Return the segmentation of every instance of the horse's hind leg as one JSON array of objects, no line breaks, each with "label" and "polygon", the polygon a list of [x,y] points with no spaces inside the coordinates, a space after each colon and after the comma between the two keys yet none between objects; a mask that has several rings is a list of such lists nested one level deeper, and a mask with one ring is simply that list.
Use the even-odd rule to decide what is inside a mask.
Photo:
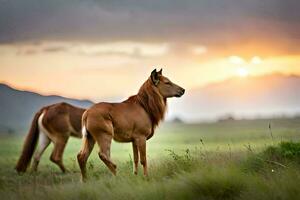
[{"label": "horse's hind leg", "polygon": [[41,157],[45,150],[49,145],[51,141],[49,137],[44,133],[41,131],[40,130],[39,141],[39,145],[38,149],[35,154],[34,156],[32,168],[32,171],[37,171],[38,165]]},{"label": "horse's hind leg", "polygon": [[62,172],[65,173],[66,171],[66,169],[63,164],[63,160],[62,160],[65,147],[68,140],[68,138],[64,138],[59,140],[54,143],[54,149],[50,157],[50,160],[59,166]]},{"label": "horse's hind leg", "polygon": [[82,177],[82,181],[85,181],[86,177],[86,163],[90,154],[91,153],[95,143],[94,139],[89,135],[85,136],[83,136],[82,147],[79,153],[78,152],[77,158],[80,168]]},{"label": "horse's hind leg", "polygon": [[100,158],[106,165],[115,176],[116,174],[116,165],[111,161],[110,156],[110,152],[112,137],[112,135],[106,133],[102,133],[101,135],[96,138],[98,144],[100,148],[100,152],[98,154]]}]

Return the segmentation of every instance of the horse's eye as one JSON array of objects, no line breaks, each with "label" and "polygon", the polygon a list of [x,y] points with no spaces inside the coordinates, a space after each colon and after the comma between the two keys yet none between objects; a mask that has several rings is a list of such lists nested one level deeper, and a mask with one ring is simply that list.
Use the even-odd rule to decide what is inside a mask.
[{"label": "horse's eye", "polygon": [[171,85],[171,82],[165,82],[165,84],[170,85]]}]

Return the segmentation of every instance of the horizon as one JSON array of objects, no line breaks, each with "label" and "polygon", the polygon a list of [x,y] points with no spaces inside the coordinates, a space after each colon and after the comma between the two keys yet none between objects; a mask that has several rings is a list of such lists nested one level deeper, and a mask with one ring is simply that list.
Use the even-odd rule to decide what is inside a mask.
[{"label": "horizon", "polygon": [[[296,77],[300,78],[300,74],[296,74],[292,73],[290,74],[286,74],[278,72],[274,72],[274,73],[265,74],[261,75],[247,75],[247,77],[233,76],[226,79],[214,82],[210,82],[206,84],[190,88],[189,89],[188,91],[191,91],[205,88],[211,86],[217,85],[223,83],[233,80],[246,80],[253,79],[270,77],[275,76],[280,76],[288,78],[295,77]],[[90,101],[94,103],[101,102],[100,98],[99,101],[87,98],[77,98],[73,96],[69,96],[57,93],[45,93],[35,90],[31,90],[27,88],[18,87],[11,84],[7,82],[0,82],[0,84],[6,85],[12,89],[25,92],[30,92],[38,94],[44,96],[58,96],[66,98],[74,99],[84,101]],[[114,101],[120,101],[123,99],[131,96],[137,94],[138,91],[141,85],[140,85],[136,88],[136,92],[134,93],[122,96],[109,96],[103,99]]]},{"label": "horizon", "polygon": [[[270,119],[281,118],[292,118],[300,116],[300,107],[298,102],[294,102],[300,99],[300,94],[294,92],[295,87],[300,84],[300,76],[293,74],[272,73],[258,76],[234,77],[218,82],[210,83],[206,85],[188,90],[186,95],[182,98],[170,99],[168,105],[168,111],[165,119],[170,122],[177,119],[186,123],[206,123],[215,122],[221,120],[226,120],[232,117],[233,119],[238,120]],[[130,96],[136,94],[136,93],[123,96],[109,98],[96,101],[89,99],[81,99],[55,94],[44,94],[34,91],[14,87],[5,83],[0,83],[0,84],[10,88],[13,90],[32,93],[47,97],[61,97],[69,99],[79,100],[81,102],[87,101],[92,103],[105,102],[120,102],[125,100]],[[269,97],[265,97],[256,88],[262,83],[265,85],[259,89],[270,95]],[[247,101],[248,95],[251,101],[253,94],[258,96],[254,98],[260,104],[258,104]],[[238,94],[239,89],[246,92]],[[294,99],[288,99],[292,95]],[[278,100],[273,101],[271,99],[274,98]],[[221,106],[221,111],[217,108]],[[297,80],[297,83],[296,83],[292,80]],[[282,90],[285,90],[282,96]],[[235,100],[240,99],[239,102]]]}]

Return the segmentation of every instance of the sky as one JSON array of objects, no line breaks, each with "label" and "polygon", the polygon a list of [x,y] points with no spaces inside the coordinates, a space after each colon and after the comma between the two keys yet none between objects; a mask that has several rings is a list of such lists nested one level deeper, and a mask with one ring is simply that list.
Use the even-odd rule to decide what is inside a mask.
[{"label": "sky", "polygon": [[142,83],[146,80],[154,68],[163,68],[163,73],[174,82],[189,90],[235,77],[257,76],[274,73],[293,74],[300,75],[300,7],[300,1],[294,0],[201,0],[154,0],[150,1],[136,0],[84,0],[25,0],[0,0],[0,82],[8,84],[16,88],[38,92],[42,94],[56,94],[68,97],[98,101],[123,99],[137,92]]}]

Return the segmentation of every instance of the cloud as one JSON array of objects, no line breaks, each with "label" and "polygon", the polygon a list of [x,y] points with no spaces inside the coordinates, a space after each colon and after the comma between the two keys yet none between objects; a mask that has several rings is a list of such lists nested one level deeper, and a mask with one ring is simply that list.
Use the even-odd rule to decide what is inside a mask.
[{"label": "cloud", "polygon": [[55,42],[47,42],[40,43],[34,44],[28,43],[22,44],[0,45],[0,48],[5,49],[11,51],[13,48],[17,55],[31,55],[44,53],[48,54],[57,53],[67,53],[76,55],[91,56],[117,56],[140,57],[158,57],[167,55],[169,51],[169,45],[166,43],[154,43],[132,42],[121,42],[99,43],[87,43]]},{"label": "cloud", "polygon": [[[53,53],[68,52],[70,47],[73,45],[69,43],[51,42],[40,42],[38,43],[24,43],[16,44],[4,45],[0,45],[0,48],[5,49],[5,48],[10,51],[12,50],[18,55],[32,55],[44,53]],[[10,49],[6,48],[10,45]]]},{"label": "cloud", "polygon": [[[294,45],[299,39],[300,24],[298,22],[300,15],[299,9],[300,1],[288,0],[284,1],[280,0],[226,0],[222,1],[212,0],[199,1],[195,0],[180,1],[162,0],[145,1],[127,0],[118,1],[114,0],[110,1],[90,0],[81,1],[77,0],[49,0],[41,1],[37,0],[17,1],[2,0],[0,8],[0,43],[51,40],[55,41],[98,42],[110,42],[127,41],[150,42],[200,43],[212,49],[238,44],[261,43],[265,45],[274,45],[288,51],[299,52],[299,48]],[[49,49],[55,51],[60,49]]]},{"label": "cloud", "polygon": [[193,48],[192,51],[195,55],[201,55],[206,53],[207,52],[207,48],[204,46],[197,46]]},{"label": "cloud", "polygon": [[67,50],[68,49],[62,46],[58,46],[56,47],[47,47],[42,50],[45,52],[51,52],[49,53],[54,52],[62,52]]},{"label": "cloud", "polygon": [[127,56],[144,57],[149,57],[162,56],[168,53],[168,45],[166,44],[152,44],[137,42],[114,42],[112,43],[90,44],[80,44],[73,47],[68,50],[71,52],[87,55],[123,55]]}]

